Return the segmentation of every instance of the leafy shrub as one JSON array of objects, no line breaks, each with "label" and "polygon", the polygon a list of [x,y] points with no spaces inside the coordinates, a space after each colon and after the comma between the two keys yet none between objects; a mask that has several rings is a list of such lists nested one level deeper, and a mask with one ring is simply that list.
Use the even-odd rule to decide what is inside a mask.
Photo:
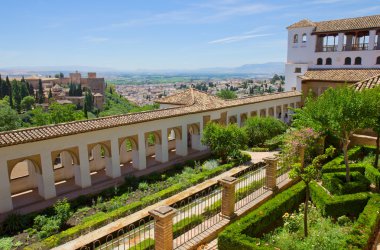
[{"label": "leafy shrub", "polygon": [[344,226],[351,223],[351,220],[346,216],[344,215],[339,217],[338,216],[337,221],[338,225],[343,226]]},{"label": "leafy shrub", "polygon": [[341,172],[342,173],[326,173],[322,175],[322,185],[333,194],[336,195],[350,194],[355,193],[368,191],[370,183],[367,178],[358,172],[351,172],[350,176],[352,178],[350,182],[346,182],[345,173]]},{"label": "leafy shrub", "polygon": [[12,237],[2,237],[4,238],[0,238],[0,249],[5,250],[9,250],[17,248],[17,247],[22,245],[22,243],[20,241],[14,242],[14,238]]},{"label": "leafy shrub", "polygon": [[149,188],[149,184],[146,182],[141,182],[140,184],[139,182],[138,188],[139,190],[144,191],[148,190]]},{"label": "leafy shrub", "polygon": [[380,221],[380,194],[374,194],[368,202],[363,211],[357,220],[354,224],[352,229],[347,239],[348,248],[353,249],[368,249],[368,245],[375,232],[376,228]]},{"label": "leafy shrub", "polygon": [[2,224],[2,230],[4,234],[10,234],[10,235],[21,232],[22,231],[24,227],[25,217],[20,214],[16,213],[11,213]]},{"label": "leafy shrub", "polygon": [[219,164],[217,160],[213,159],[211,160],[205,161],[202,166],[203,169],[206,170],[210,170],[215,168],[219,166]]},{"label": "leafy shrub", "polygon": [[327,193],[325,189],[315,182],[310,182],[310,195],[313,202],[319,210],[320,209],[323,216],[327,216],[338,217],[343,215],[358,216],[363,210],[369,198],[370,194],[366,192],[362,193],[350,194],[338,196],[331,196]]},{"label": "leafy shrub", "polygon": [[301,204],[299,210],[291,214],[286,214],[283,216],[284,220],[284,226],[275,229],[274,231],[263,236],[260,242],[268,248],[273,249],[311,250],[327,249],[332,250],[345,249],[345,238],[347,231],[349,231],[352,224],[350,220],[346,217],[349,221],[343,227],[333,222],[331,218],[324,218],[320,213],[316,207],[309,203],[308,207],[308,220],[311,222],[309,226],[309,235],[305,238],[303,234],[304,227],[303,222],[304,217],[303,210],[304,204]]},{"label": "leafy shrub", "polygon": [[247,119],[244,126],[246,132],[248,137],[248,144],[250,147],[255,146],[260,146],[264,145],[265,141],[285,132],[287,128],[287,125],[281,121],[275,118],[271,117],[252,117]]},{"label": "leafy shrub", "polygon": [[70,204],[68,202],[67,198],[63,198],[65,199],[59,200],[54,204],[54,208],[56,216],[56,219],[61,221],[62,224],[66,222],[70,217],[72,213],[71,212]]},{"label": "leafy shrub", "polygon": [[239,249],[243,250],[254,249],[257,247],[255,237],[257,236],[275,222],[279,220],[285,212],[289,212],[298,207],[299,205],[305,197],[305,184],[301,182],[280,193],[244,217],[230,225],[218,236],[218,248],[221,250],[232,250]]}]

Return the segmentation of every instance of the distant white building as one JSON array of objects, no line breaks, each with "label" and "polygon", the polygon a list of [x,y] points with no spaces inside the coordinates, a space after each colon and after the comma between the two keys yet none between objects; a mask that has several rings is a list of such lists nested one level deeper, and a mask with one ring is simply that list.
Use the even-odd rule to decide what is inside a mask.
[{"label": "distant white building", "polygon": [[322,93],[327,87],[340,85],[345,83],[354,83],[366,79],[375,75],[380,74],[380,15],[315,22],[305,19],[293,24],[288,27],[288,43],[287,62],[285,68],[285,91],[295,88],[300,91],[307,91],[311,89],[318,95]]}]

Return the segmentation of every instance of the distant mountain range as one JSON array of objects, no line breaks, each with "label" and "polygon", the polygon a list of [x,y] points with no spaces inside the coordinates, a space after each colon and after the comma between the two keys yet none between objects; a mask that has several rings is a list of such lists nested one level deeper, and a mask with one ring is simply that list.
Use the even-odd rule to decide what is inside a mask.
[{"label": "distant mountain range", "polygon": [[267,62],[269,63],[253,64],[247,64],[237,67],[224,67],[204,68],[189,70],[172,69],[164,70],[150,70],[146,69],[134,70],[116,70],[111,68],[107,68],[86,66],[48,66],[18,67],[0,68],[0,74],[5,75],[53,75],[59,72],[67,73],[77,71],[85,73],[88,72],[97,72],[104,76],[124,74],[164,74],[191,74],[193,75],[200,74],[204,75],[209,74],[217,75],[218,74],[229,75],[227,74],[236,75],[254,75],[258,74],[263,75],[284,74],[285,67],[285,63],[281,62]]}]

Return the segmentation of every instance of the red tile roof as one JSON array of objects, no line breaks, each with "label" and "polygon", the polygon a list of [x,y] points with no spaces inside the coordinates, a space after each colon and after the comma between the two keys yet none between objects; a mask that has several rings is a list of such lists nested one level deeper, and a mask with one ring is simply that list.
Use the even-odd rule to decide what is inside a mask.
[{"label": "red tile roof", "polygon": [[[194,100],[192,104],[174,108],[156,110],[122,115],[112,116],[101,118],[51,125],[4,132],[0,133],[0,147],[4,147],[14,145],[60,137],[110,128],[134,124],[177,116],[183,116],[192,113],[196,113],[243,105],[284,98],[291,97],[301,96],[301,93],[294,91],[257,96],[240,99],[225,101],[202,92],[190,89],[185,91],[193,91]],[[189,93],[179,93],[178,95],[190,97]]]}]

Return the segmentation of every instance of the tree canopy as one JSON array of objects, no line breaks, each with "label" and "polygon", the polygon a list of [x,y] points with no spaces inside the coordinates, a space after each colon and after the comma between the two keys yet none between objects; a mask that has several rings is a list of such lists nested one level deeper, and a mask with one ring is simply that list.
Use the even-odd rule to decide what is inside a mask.
[{"label": "tree canopy", "polygon": [[237,97],[236,93],[235,92],[231,90],[224,89],[220,91],[216,93],[216,95],[221,98],[224,99],[236,99]]}]

